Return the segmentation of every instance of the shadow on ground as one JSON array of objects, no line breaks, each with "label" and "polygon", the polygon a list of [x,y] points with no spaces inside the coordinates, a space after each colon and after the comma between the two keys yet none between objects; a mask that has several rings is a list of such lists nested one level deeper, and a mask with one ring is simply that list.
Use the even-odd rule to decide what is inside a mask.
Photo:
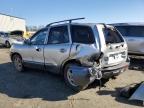
[{"label": "shadow on ground", "polygon": [[110,80],[108,79],[101,79],[101,83],[99,80],[95,80],[92,84],[89,85],[87,89],[89,89],[99,87],[100,90],[102,86],[103,87],[107,87],[104,85]]},{"label": "shadow on ground", "polygon": [[74,93],[73,91],[66,86],[63,80],[60,76],[54,75],[52,75],[47,72],[38,71],[34,70],[27,70],[26,72],[22,73],[17,73],[13,67],[14,66],[10,63],[6,63],[4,64],[0,64],[0,92],[9,96],[9,97],[26,99],[35,98],[42,98],[43,100],[54,101],[67,100],[68,96],[73,95]]},{"label": "shadow on ground", "polygon": [[[9,96],[9,97],[16,98],[28,99],[35,98],[41,98],[44,100],[52,101],[56,101],[67,100],[69,96],[73,95],[77,92],[75,92],[65,85],[63,78],[57,75],[54,75],[47,72],[42,71],[32,70],[29,69],[22,73],[17,72],[13,67],[12,63],[8,62],[10,63],[0,64],[0,92]],[[97,88],[95,87],[99,86],[99,81],[95,81],[95,82],[91,84],[88,88],[88,89],[93,88]],[[108,81],[106,80],[107,81],[103,81],[103,85],[104,84]]]},{"label": "shadow on ground", "polygon": [[111,95],[111,96],[116,98],[114,99],[118,102],[131,105],[138,106],[142,106],[142,102],[140,101],[133,100],[135,101],[131,100],[131,101],[126,98],[120,96],[120,90],[123,88],[117,88],[113,91],[105,90],[101,90],[97,92],[99,96],[100,95]]},{"label": "shadow on ground", "polygon": [[[0,93],[2,93],[8,95],[9,97],[16,98],[27,99],[36,98],[40,98],[44,100],[51,101],[56,101],[67,100],[69,96],[73,95],[76,93],[73,91],[68,87],[65,84],[62,77],[55,75],[51,74],[47,72],[32,70],[28,70],[22,73],[17,73],[13,67],[13,65],[9,62],[10,63],[0,64]],[[135,101],[129,101],[126,99],[119,96],[119,90],[122,88],[116,88],[115,91],[111,91],[103,90],[96,92],[100,95],[110,95],[113,97],[115,97],[115,100],[121,103],[129,104],[139,106],[141,106],[142,105]],[[98,87],[99,83],[99,81],[96,81],[87,88],[94,88]],[[109,80],[103,80],[102,84],[103,83],[104,84]]]},{"label": "shadow on ground", "polygon": [[142,71],[144,72],[144,59],[141,59],[131,58],[130,63],[129,69],[131,70],[135,70]]}]

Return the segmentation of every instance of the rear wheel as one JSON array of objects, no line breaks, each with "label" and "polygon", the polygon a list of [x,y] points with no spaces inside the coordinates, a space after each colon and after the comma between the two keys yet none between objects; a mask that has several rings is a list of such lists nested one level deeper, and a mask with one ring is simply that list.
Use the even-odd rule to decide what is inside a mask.
[{"label": "rear wheel", "polygon": [[15,54],[15,56],[14,54],[12,58],[13,62],[13,63],[15,67],[18,72],[22,72],[24,70],[24,66],[23,65],[21,56],[17,54]]},{"label": "rear wheel", "polygon": [[73,76],[73,74],[71,70],[70,71],[70,67],[74,65],[78,66],[80,64],[74,63],[69,63],[71,64],[67,64],[64,69],[64,79],[66,84],[75,91],[78,92],[86,88],[88,85],[84,86],[77,85],[74,80],[72,76]]},{"label": "rear wheel", "polygon": [[11,47],[10,43],[7,41],[6,40],[5,45],[8,49],[9,48]]}]

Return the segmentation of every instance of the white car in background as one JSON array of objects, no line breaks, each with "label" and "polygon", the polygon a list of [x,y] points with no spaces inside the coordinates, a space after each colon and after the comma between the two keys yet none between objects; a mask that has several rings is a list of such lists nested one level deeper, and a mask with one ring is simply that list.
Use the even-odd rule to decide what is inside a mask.
[{"label": "white car in background", "polygon": [[24,40],[22,36],[23,36],[23,32],[21,31],[14,31],[9,33],[1,32],[0,33],[0,44],[4,45],[5,46],[8,48],[10,48],[12,44],[16,44],[14,43],[18,44],[22,44]]},{"label": "white car in background", "polygon": [[5,47],[10,47],[10,45],[8,37],[8,33],[2,32],[0,32],[0,44],[7,46]]}]

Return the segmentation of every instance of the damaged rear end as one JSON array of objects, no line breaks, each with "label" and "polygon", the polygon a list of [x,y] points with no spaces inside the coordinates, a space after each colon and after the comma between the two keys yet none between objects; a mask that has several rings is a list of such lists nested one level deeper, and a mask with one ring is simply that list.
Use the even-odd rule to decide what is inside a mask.
[{"label": "damaged rear end", "polygon": [[[73,42],[71,49],[69,60],[75,60],[79,62],[79,64],[77,65],[71,65],[68,70],[70,73],[70,78],[72,82],[74,87],[72,88],[79,88],[83,89],[85,88],[96,79],[101,80],[101,78],[109,78],[113,76],[115,76],[124,71],[125,71],[128,65],[127,60],[128,56],[127,55],[127,45],[124,39],[123,38],[115,28],[111,26],[106,26],[102,24],[98,24],[96,25],[92,25],[88,27],[85,28],[84,31],[78,31],[74,32],[73,27],[72,25],[71,31],[72,37],[77,33],[79,37],[82,40],[79,42]],[[82,38],[86,38],[87,39],[82,39]],[[86,31],[87,29],[87,33]]]},{"label": "damaged rear end", "polygon": [[101,36],[100,35],[101,47],[101,53],[102,51],[104,55],[101,60],[101,68],[102,66],[101,70],[103,74],[103,78],[108,78],[114,76],[116,76],[123,72],[127,69],[129,64],[128,51],[127,44],[125,40],[121,35],[116,29],[115,27],[108,25],[97,25],[98,30]]},{"label": "damaged rear end", "polygon": [[[71,57],[71,58],[76,60],[79,61],[80,64],[78,65],[71,65],[69,69],[70,72],[72,76],[71,76],[73,80],[74,83],[78,86],[83,89],[85,88],[96,79],[100,79],[102,78],[101,67],[99,60],[101,59],[99,59],[100,57],[99,50],[97,50],[95,45],[94,44],[88,45],[80,45],[76,44],[72,48],[75,53],[72,54]],[[78,48],[74,51],[74,47],[76,47],[78,45]]]}]

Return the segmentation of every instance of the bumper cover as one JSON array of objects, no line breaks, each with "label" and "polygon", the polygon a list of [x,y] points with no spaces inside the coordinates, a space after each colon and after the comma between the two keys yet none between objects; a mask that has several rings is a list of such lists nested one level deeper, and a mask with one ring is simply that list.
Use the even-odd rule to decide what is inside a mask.
[{"label": "bumper cover", "polygon": [[129,62],[124,62],[124,63],[110,67],[104,68],[101,69],[103,77],[104,78],[108,78],[114,76],[116,76],[123,72],[127,70],[129,65]]},{"label": "bumper cover", "polygon": [[98,69],[91,67],[93,68],[89,67],[85,67],[77,66],[74,66],[70,67],[70,69],[71,73],[72,71],[72,76],[74,80],[74,82],[78,85],[83,86],[88,85],[94,81],[95,79],[102,78],[101,70],[100,72]]}]

